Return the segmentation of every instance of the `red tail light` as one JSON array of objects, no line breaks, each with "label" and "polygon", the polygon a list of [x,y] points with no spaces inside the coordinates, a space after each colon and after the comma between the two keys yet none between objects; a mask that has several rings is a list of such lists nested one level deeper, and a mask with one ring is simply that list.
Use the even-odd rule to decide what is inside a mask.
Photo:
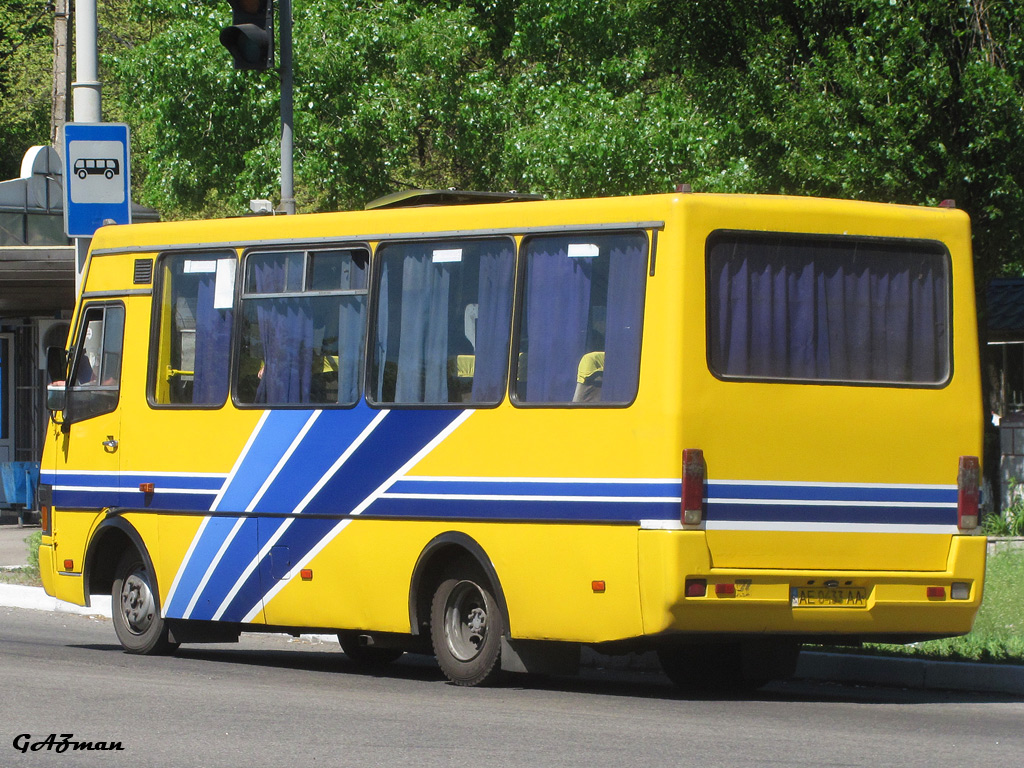
[{"label": "red tail light", "polygon": [[706,466],[701,449],[684,449],[683,456],[682,501],[681,518],[683,525],[690,526],[699,525],[703,519],[704,488],[706,477]]},{"label": "red tail light", "polygon": [[957,504],[958,520],[958,527],[963,531],[971,530],[977,528],[979,517],[980,479],[980,463],[978,457],[972,456],[961,456],[959,460],[958,479],[958,500]]}]

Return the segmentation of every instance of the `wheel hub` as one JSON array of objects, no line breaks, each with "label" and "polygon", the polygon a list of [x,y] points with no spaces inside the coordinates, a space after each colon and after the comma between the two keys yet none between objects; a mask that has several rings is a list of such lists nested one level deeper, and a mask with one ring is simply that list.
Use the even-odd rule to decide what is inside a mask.
[{"label": "wheel hub", "polygon": [[121,610],[126,624],[130,631],[136,634],[143,634],[152,624],[155,612],[155,605],[152,594],[147,581],[137,571],[126,578],[123,583],[121,593]]}]

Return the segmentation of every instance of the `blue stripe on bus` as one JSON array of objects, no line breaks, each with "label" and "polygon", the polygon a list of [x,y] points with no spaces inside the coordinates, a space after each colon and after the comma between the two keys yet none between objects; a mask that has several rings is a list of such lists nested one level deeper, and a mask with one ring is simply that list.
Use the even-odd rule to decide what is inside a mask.
[{"label": "blue stripe on bus", "polygon": [[659,480],[628,482],[573,480],[521,480],[514,478],[502,478],[484,481],[472,479],[456,479],[428,480],[420,478],[405,478],[397,481],[388,489],[388,493],[470,496],[528,496],[547,497],[552,496],[575,497],[649,497],[653,499],[674,498],[678,504],[681,493],[681,481]]},{"label": "blue stripe on bus", "polygon": [[527,520],[548,521],[635,522],[642,520],[678,520],[680,516],[679,502],[610,502],[587,500],[560,502],[519,498],[490,500],[449,498],[443,500],[384,497],[374,502],[362,516],[370,518],[408,517],[442,519],[447,518]]},{"label": "blue stripe on bus", "polygon": [[[259,519],[254,517],[244,519],[203,589],[193,609],[186,618],[205,620],[213,619],[216,613],[229,594],[238,578],[252,561],[259,547]],[[197,565],[196,571],[205,575],[212,562],[212,558],[198,558],[194,555],[192,559]],[[194,589],[185,602],[188,603],[195,591]],[[224,541],[227,535],[220,535],[220,542]],[[225,578],[226,573],[234,574],[231,578]],[[231,520],[232,527],[237,520]],[[233,620],[225,616],[224,620]],[[252,574],[259,574],[256,569]]]},{"label": "blue stripe on bus", "polygon": [[166,616],[170,618],[184,618],[190,601],[200,585],[209,565],[239,519],[231,517],[215,517],[207,519],[201,535],[196,542],[189,559],[179,576],[175,590],[164,608]]},{"label": "blue stripe on bus", "polygon": [[731,483],[727,481],[717,481],[709,484],[708,494],[711,498],[720,499],[775,500],[835,502],[855,502],[860,501],[904,503],[957,503],[957,491],[955,487],[864,486],[856,485]]},{"label": "blue stripe on bus", "polygon": [[746,504],[717,504],[712,500],[708,500],[705,518],[709,523],[720,522],[843,523],[897,525],[955,525],[957,520],[957,510],[943,507],[869,506],[822,504],[800,505],[774,504],[770,505]]},{"label": "blue stripe on bus", "polygon": [[303,438],[262,498],[255,507],[256,511],[281,512],[292,512],[380,412],[372,410],[364,405],[348,411],[324,411]]},{"label": "blue stripe on bus", "polygon": [[217,508],[238,512],[246,509],[307,422],[313,412],[306,410],[277,410],[269,412],[256,438],[234,473]]},{"label": "blue stripe on bus", "polygon": [[[462,415],[460,411],[439,409],[418,411],[390,411],[354,451],[350,457],[324,485],[303,511],[304,515],[350,513],[356,510],[410,460]],[[288,547],[292,562],[299,562],[337,523],[333,521],[323,520],[314,525],[288,525],[276,545]],[[242,589],[220,617],[227,621],[240,621],[256,607],[273,584],[270,580],[257,599],[253,601],[250,583],[258,571],[268,577],[266,557],[258,569],[247,578]],[[285,518],[263,518],[260,522],[261,541],[268,542],[285,522]],[[241,575],[240,569],[233,569],[226,565],[218,577],[235,582]],[[338,457],[352,444],[351,440],[337,451]]]}]

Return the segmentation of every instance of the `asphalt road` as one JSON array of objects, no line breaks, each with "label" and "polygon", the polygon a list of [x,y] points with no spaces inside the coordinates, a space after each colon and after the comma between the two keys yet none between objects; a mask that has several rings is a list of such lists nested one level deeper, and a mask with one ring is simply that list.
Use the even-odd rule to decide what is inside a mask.
[{"label": "asphalt road", "polygon": [[[1024,699],[806,683],[778,684],[750,697],[695,699],[680,695],[658,675],[590,670],[578,679],[519,680],[498,689],[462,689],[446,684],[430,658],[408,657],[381,674],[359,674],[335,645],[313,645],[268,635],[245,636],[239,645],[189,646],[172,657],[136,657],[121,653],[107,619],[0,607],[0,766],[132,766],[161,768],[295,766],[499,766],[615,768],[630,766],[929,766],[1020,766],[1024,757]],[[120,742],[123,750],[58,753],[45,747],[21,753],[14,743],[42,743],[51,732],[77,742]]]}]

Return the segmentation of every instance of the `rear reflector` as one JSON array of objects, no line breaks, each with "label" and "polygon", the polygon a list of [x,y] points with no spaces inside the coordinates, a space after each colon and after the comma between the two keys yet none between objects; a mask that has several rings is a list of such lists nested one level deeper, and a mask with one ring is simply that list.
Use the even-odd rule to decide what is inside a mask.
[{"label": "rear reflector", "polygon": [[715,594],[721,596],[734,596],[736,592],[735,584],[731,583],[720,583],[715,585]]},{"label": "rear reflector", "polygon": [[704,489],[706,477],[706,466],[701,449],[684,449],[683,456],[682,498],[681,520],[684,526],[698,526],[703,520]]},{"label": "rear reflector", "polygon": [[940,586],[931,586],[926,589],[928,599],[944,600],[946,596],[945,588]]},{"label": "rear reflector", "polygon": [[959,529],[964,531],[976,529],[978,525],[980,486],[980,463],[978,457],[972,456],[960,456],[957,483],[958,487],[958,497],[957,508]]}]

